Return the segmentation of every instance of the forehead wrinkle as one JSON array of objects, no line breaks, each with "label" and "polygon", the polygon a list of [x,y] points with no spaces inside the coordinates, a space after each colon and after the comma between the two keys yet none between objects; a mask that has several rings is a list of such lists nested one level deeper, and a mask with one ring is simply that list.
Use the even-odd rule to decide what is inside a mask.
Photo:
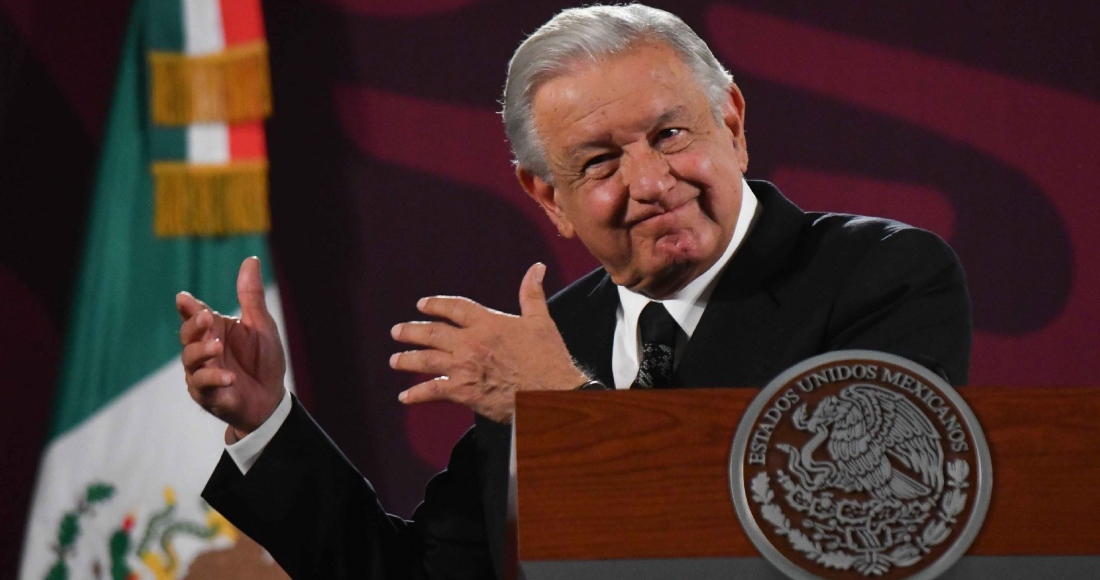
[{"label": "forehead wrinkle", "polygon": [[[552,81],[546,84],[537,92],[533,101],[535,112],[535,123],[541,132],[544,124],[558,112],[559,108],[566,108],[563,116],[559,117],[561,124],[565,127],[575,128],[579,126],[583,132],[585,125],[594,124],[590,119],[608,107],[624,99],[625,95],[619,95],[610,100],[599,103],[590,110],[583,112],[575,110],[569,112],[570,108],[576,109],[583,104],[584,96],[572,87],[563,89]],[[609,132],[605,131],[599,137],[585,140],[583,143],[567,148],[567,152],[571,154],[587,145],[597,142],[611,141],[611,136]],[[540,113],[539,109],[549,106],[550,110]]]}]

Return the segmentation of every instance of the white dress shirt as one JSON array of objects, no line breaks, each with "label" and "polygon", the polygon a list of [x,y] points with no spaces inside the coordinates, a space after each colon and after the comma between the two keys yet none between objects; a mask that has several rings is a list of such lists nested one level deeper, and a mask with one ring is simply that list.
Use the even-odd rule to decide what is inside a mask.
[{"label": "white dress shirt", "polygon": [[[705,272],[663,303],[686,337],[677,341],[676,363],[678,362],[683,349],[698,324],[720,274],[745,237],[756,211],[758,203],[747,182],[743,178],[741,207],[730,242],[720,259]],[[638,354],[639,349],[637,323],[641,311],[650,298],[618,286],[620,302],[617,312],[612,358],[615,384],[616,389],[627,389],[635,378],[639,367]],[[272,415],[259,428],[237,442],[227,446],[227,451],[242,473],[246,474],[286,419],[291,409],[291,395],[287,392]]]},{"label": "white dress shirt", "polygon": [[231,458],[238,467],[242,474],[246,474],[289,415],[292,405],[290,391],[284,391],[284,396],[270,417],[257,429],[231,445],[227,445],[226,449]]}]

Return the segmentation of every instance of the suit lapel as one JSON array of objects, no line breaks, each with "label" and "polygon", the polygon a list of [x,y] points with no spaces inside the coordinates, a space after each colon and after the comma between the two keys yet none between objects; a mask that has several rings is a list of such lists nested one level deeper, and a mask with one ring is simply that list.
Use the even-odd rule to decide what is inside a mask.
[{"label": "suit lapel", "polygon": [[742,247],[738,249],[725,268],[678,366],[675,379],[676,384],[687,387],[758,386],[770,379],[772,370],[770,351],[777,331],[776,320],[782,305],[774,288],[776,271],[787,264],[797,241],[804,214],[799,208],[782,196],[769,182],[753,181],[751,187],[760,204],[759,212]]},{"label": "suit lapel", "polygon": [[615,285],[611,281],[610,276],[605,274],[603,279],[588,295],[588,308],[586,314],[590,330],[577,337],[571,345],[571,354],[599,379],[604,385],[614,386],[614,376],[611,357],[619,298]]}]

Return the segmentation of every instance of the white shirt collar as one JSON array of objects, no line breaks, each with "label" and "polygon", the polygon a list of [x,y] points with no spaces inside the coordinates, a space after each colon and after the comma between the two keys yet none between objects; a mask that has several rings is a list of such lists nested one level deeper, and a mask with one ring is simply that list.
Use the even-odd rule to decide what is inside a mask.
[{"label": "white shirt collar", "polygon": [[[670,297],[661,301],[685,334],[690,339],[701,318],[720,275],[745,238],[759,203],[746,181],[742,178],[742,202],[731,239],[723,254],[708,270]],[[653,299],[617,285],[619,297],[613,352],[613,368],[617,388],[626,388],[633,380],[638,368],[638,345],[637,322],[642,309]],[[684,344],[679,344],[677,350],[677,361],[682,351]]]}]

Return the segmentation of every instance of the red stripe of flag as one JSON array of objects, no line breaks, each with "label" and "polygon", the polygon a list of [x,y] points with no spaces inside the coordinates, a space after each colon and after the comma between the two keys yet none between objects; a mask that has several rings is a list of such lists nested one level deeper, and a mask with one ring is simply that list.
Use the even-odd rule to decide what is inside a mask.
[{"label": "red stripe of flag", "polygon": [[234,161],[267,159],[264,128],[262,121],[245,123],[228,125],[230,152],[230,159]]},{"label": "red stripe of flag", "polygon": [[225,43],[227,47],[257,40],[265,39],[265,34],[261,6],[261,0],[220,0],[222,19],[225,37]]},{"label": "red stripe of flag", "polygon": [[[261,0],[220,0],[220,5],[226,46],[230,47],[249,42],[265,39],[265,35],[261,4]],[[234,161],[265,159],[267,156],[263,121],[228,125],[230,152],[230,159]]]}]

